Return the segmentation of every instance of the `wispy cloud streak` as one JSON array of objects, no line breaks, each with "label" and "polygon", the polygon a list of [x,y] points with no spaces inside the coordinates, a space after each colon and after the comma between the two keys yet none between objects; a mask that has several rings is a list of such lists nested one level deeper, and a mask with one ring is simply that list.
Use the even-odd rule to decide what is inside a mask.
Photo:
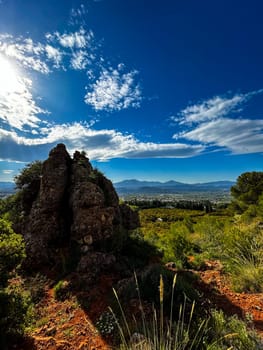
[{"label": "wispy cloud streak", "polygon": [[207,146],[211,146],[230,151],[234,154],[238,154],[259,153],[263,152],[263,119],[252,119],[236,117],[236,113],[241,113],[242,109],[242,105],[252,97],[263,93],[263,89],[250,92],[246,94],[239,94],[229,98],[217,96],[205,101],[200,104],[192,105],[181,111],[178,117],[172,117],[172,120],[183,126],[186,129],[178,133],[173,136],[174,139],[182,139],[202,144]]},{"label": "wispy cloud streak", "polygon": [[189,124],[198,123],[211,120],[228,115],[230,113],[239,112],[241,109],[237,108],[246,102],[254,96],[263,92],[263,90],[259,90],[243,94],[237,94],[231,97],[214,96],[213,98],[209,99],[197,104],[189,106],[182,110],[177,117],[172,117],[173,120],[179,122],[179,124]]}]

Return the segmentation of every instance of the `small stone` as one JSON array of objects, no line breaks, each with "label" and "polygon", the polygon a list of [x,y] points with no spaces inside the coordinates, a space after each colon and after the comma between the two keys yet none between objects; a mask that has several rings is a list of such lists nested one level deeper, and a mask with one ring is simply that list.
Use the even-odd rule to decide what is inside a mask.
[{"label": "small stone", "polygon": [[88,245],[83,245],[81,248],[81,252],[84,254],[86,254],[90,249]]},{"label": "small stone", "polygon": [[79,346],[79,348],[77,349],[82,350],[90,350],[89,344],[86,342],[82,342]]},{"label": "small stone", "polygon": [[91,235],[88,235],[84,237],[83,240],[85,244],[91,245],[93,243],[93,239]]},{"label": "small stone", "polygon": [[57,330],[55,326],[51,327],[47,329],[46,328],[45,334],[48,336],[54,336],[56,334]]}]

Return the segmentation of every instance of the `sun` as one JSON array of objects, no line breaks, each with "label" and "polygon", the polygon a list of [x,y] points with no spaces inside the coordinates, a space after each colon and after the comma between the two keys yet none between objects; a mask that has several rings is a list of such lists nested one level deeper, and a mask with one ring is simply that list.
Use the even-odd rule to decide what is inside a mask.
[{"label": "sun", "polygon": [[16,69],[12,63],[0,54],[0,95],[2,94],[3,95],[16,92],[19,93],[23,88],[23,84],[20,80],[20,78],[16,70]]}]

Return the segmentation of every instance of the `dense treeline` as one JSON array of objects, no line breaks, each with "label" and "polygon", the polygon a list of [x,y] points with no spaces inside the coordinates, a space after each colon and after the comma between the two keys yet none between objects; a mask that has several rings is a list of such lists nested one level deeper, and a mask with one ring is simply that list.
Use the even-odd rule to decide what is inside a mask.
[{"label": "dense treeline", "polygon": [[213,209],[212,203],[208,200],[202,201],[178,200],[180,201],[166,201],[155,199],[151,200],[134,198],[134,199],[124,201],[129,205],[134,206],[140,209],[159,208],[172,208],[183,209],[198,210],[207,212],[211,212]]}]

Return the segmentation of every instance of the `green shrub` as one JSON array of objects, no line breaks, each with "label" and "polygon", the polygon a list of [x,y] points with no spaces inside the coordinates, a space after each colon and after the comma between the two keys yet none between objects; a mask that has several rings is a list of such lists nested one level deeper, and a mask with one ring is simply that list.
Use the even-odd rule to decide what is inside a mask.
[{"label": "green shrub", "polygon": [[2,199],[0,199],[0,216],[8,221],[14,222],[18,222],[21,218],[21,214],[23,210],[22,207],[22,193],[19,191],[14,194]]},{"label": "green shrub", "polygon": [[6,347],[9,339],[14,336],[22,334],[29,320],[31,301],[30,297],[20,288],[10,285],[8,287],[8,280],[16,267],[17,268],[25,256],[25,246],[21,235],[15,233],[11,227],[11,223],[0,217],[0,330],[1,328],[0,337],[0,341],[3,349]]},{"label": "green shrub", "polygon": [[[155,264],[148,267],[134,278],[130,278],[125,285],[118,290],[118,294],[123,302],[126,302],[137,297],[138,290],[137,292],[136,279],[140,287],[140,295],[142,299],[157,306],[159,302],[159,283],[160,275],[162,275],[164,283],[166,287],[164,291],[164,301],[165,307],[169,306],[169,301],[171,298],[172,288],[172,284],[174,276],[173,272],[168,270],[159,264]],[[176,287],[175,285],[176,297],[174,307],[176,307],[184,300],[185,295],[190,303],[194,300],[197,300],[199,296],[193,285],[196,280],[197,276],[189,272],[184,272],[179,274],[178,273]]]},{"label": "green shrub", "polygon": [[17,267],[25,256],[25,247],[23,239],[21,235],[15,233],[11,227],[11,223],[4,219],[0,218],[0,288],[6,286],[9,275],[15,267]]},{"label": "green shrub", "polygon": [[17,189],[21,189],[28,186],[33,182],[37,180],[38,182],[40,179],[41,174],[42,170],[42,165],[44,164],[40,161],[34,161],[34,162],[27,164],[15,178],[14,178]]},{"label": "green shrub", "polygon": [[[241,321],[236,317],[226,317],[222,311],[211,310],[210,315],[206,314],[199,318],[196,314],[195,303],[193,302],[190,309],[187,308],[186,298],[182,301],[177,309],[178,313],[175,315],[173,311],[177,293],[175,288],[178,281],[175,274],[169,289],[171,289],[170,300],[165,300],[165,291],[167,285],[162,275],[159,278],[159,301],[158,306],[153,307],[151,317],[145,314],[141,297],[142,293],[141,286],[135,275],[137,294],[140,305],[140,321],[135,318],[132,324],[129,315],[123,307],[119,298],[118,294],[114,291],[119,309],[118,315],[110,308],[120,335],[120,348],[124,350],[136,349],[143,350],[228,350],[232,349],[241,350],[256,350],[263,349],[263,343],[253,331],[248,331],[245,323]],[[165,316],[164,309],[167,302],[170,308],[170,312]]]},{"label": "green shrub", "polygon": [[25,285],[27,289],[30,293],[31,297],[33,303],[37,303],[41,301],[41,300],[45,295],[46,288],[49,282],[46,276],[39,273],[38,273],[34,276],[28,277],[26,281],[25,280]]},{"label": "green shrub", "polygon": [[32,302],[29,293],[24,291],[21,287],[10,287],[0,291],[0,330],[1,328],[0,337],[1,341],[3,342],[13,337],[23,334],[23,332],[30,322],[32,317]]},{"label": "green shrub", "polygon": [[194,253],[194,252],[199,250],[198,246],[192,242],[190,237],[191,233],[188,226],[183,220],[182,222],[177,222],[171,225],[170,230],[166,235],[162,235],[157,243],[159,248],[163,251],[164,257],[163,259],[165,263],[171,261],[175,262],[178,268],[188,267],[188,257]]},{"label": "green shrub", "polygon": [[207,259],[216,259],[221,258],[224,251],[223,242],[225,227],[228,223],[225,219],[219,219],[215,217],[206,216],[197,222],[194,226],[194,241],[201,249],[203,253],[203,257]]},{"label": "green shrub", "polygon": [[69,297],[69,282],[64,280],[60,280],[54,287],[54,295],[55,299],[60,300],[58,301],[63,301]]},{"label": "green shrub", "polygon": [[247,263],[242,266],[238,266],[232,271],[231,275],[231,279],[234,290],[238,292],[239,292],[262,293],[263,289],[263,267],[256,267],[256,266],[252,264]]},{"label": "green shrub", "polygon": [[224,242],[225,249],[224,258],[225,265],[232,279],[234,289],[240,292],[263,292],[263,238],[261,230],[256,226],[239,225],[239,227],[234,227],[227,231],[226,232]]},{"label": "green shrub", "polygon": [[206,349],[213,350],[226,350],[230,349],[247,350],[256,350],[263,349],[263,344],[258,336],[254,330],[249,330],[246,323],[235,316],[228,317],[224,315],[223,311],[211,310],[211,316],[208,322],[207,333],[205,339]]}]

